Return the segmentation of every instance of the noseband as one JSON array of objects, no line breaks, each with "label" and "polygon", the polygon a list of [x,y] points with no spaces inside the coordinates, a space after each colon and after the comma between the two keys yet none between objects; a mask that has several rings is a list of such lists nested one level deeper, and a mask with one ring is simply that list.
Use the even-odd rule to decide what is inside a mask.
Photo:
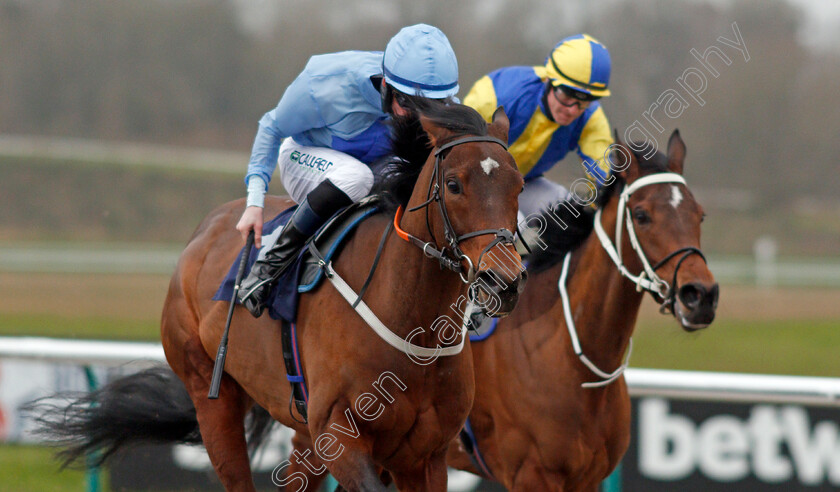
[{"label": "noseband", "polygon": [[[677,275],[680,267],[689,256],[697,253],[706,263],[706,258],[698,248],[691,246],[681,248],[669,254],[653,266],[651,266],[639,242],[634,228],[630,210],[627,207],[627,201],[634,192],[645,186],[662,183],[678,183],[686,185],[685,179],[681,175],[674,173],[660,173],[639,178],[623,190],[620,196],[617,211],[616,234],[615,246],[613,245],[603,228],[600,220],[601,212],[600,208],[596,213],[594,224],[595,230],[604,248],[622,274],[636,284],[638,291],[646,290],[658,296],[663,301],[659,311],[663,313],[669,312],[675,316],[676,290]],[[622,224],[626,216],[626,227],[631,244],[642,264],[644,269],[639,275],[634,275],[624,266],[620,247],[622,231]],[[673,258],[682,254],[677,262],[671,284],[659,277],[656,271]]]},{"label": "noseband", "polygon": [[[430,180],[426,201],[419,205],[409,209],[409,213],[427,207],[426,219],[428,232],[433,239],[429,242],[424,241],[402,230],[398,225],[399,221],[402,216],[402,207],[399,208],[394,220],[395,229],[402,238],[419,247],[426,256],[438,260],[442,268],[446,268],[459,274],[465,283],[472,283],[475,279],[477,269],[471,260],[460,248],[460,242],[473,237],[492,234],[496,236],[484,249],[477,260],[479,265],[484,254],[500,243],[514,244],[514,235],[506,228],[481,230],[458,235],[451,223],[441,191],[443,187],[443,174],[440,170],[443,153],[455,146],[472,142],[492,142],[500,145],[507,151],[507,144],[499,139],[489,136],[470,136],[457,139],[440,146],[435,152],[435,160],[433,174]],[[428,207],[432,202],[437,202],[443,222],[445,239],[447,245],[439,249],[430,223]],[[462,261],[466,261],[469,266],[465,274]]]},{"label": "noseband", "polygon": [[[686,184],[682,176],[675,173],[660,173],[640,178],[624,189],[620,196],[617,211],[616,240],[614,245],[601,224],[601,209],[597,210],[594,219],[594,229],[603,247],[615,264],[622,275],[636,284],[637,291],[646,290],[658,296],[662,301],[660,312],[665,313],[669,311],[675,316],[676,289],[677,273],[684,260],[696,253],[706,262],[705,257],[698,248],[690,246],[681,248],[671,253],[651,267],[636,235],[630,211],[627,207],[628,198],[637,190],[648,185],[662,183],[677,183]],[[564,307],[564,316],[574,351],[583,364],[599,377],[601,381],[581,383],[581,387],[588,388],[602,387],[610,384],[620,376],[628,366],[632,348],[632,337],[628,342],[627,352],[621,365],[610,374],[600,369],[582,352],[571,310],[569,297],[565,284],[572,252],[568,252],[565,258],[558,283],[558,287]],[[626,226],[631,243],[645,269],[638,275],[632,275],[623,263],[620,246],[624,215],[628,216]],[[656,270],[681,253],[682,255],[677,262],[671,284],[663,280],[657,275]]]}]

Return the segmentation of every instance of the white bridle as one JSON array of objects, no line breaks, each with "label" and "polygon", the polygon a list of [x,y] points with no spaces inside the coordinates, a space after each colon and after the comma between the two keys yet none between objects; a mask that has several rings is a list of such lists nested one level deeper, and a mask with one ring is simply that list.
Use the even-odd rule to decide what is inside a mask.
[{"label": "white bridle", "polygon": [[[620,195],[617,211],[616,235],[615,246],[611,241],[600,222],[601,212],[600,208],[596,213],[594,221],[594,229],[603,247],[623,275],[637,285],[638,292],[643,289],[653,293],[664,299],[669,287],[668,283],[660,278],[651,266],[638,240],[633,224],[631,212],[627,207],[627,201],[634,192],[643,187],[654,184],[667,183],[678,183],[686,185],[685,179],[681,175],[674,173],[660,173],[643,177],[638,179],[624,189]],[[644,271],[637,275],[631,274],[623,263],[621,249],[620,249],[622,230],[625,214],[626,216],[626,227],[631,244],[642,264]]]},{"label": "white bridle", "polygon": [[[633,193],[644,186],[663,183],[679,183],[685,185],[685,180],[681,175],[674,173],[660,173],[639,178],[630,185],[626,186],[620,195],[617,211],[616,236],[615,244],[610,240],[601,223],[601,209],[597,210],[594,219],[594,228],[602,246],[623,276],[635,283],[639,292],[643,289],[653,293],[664,299],[669,289],[668,283],[660,278],[651,266],[639,242],[634,229],[630,210],[627,207],[627,201]],[[575,353],[584,365],[603,380],[599,381],[582,383],[583,388],[601,387],[608,385],[620,377],[629,364],[630,356],[632,352],[632,337],[629,341],[628,350],[623,362],[615,371],[608,373],[597,367],[582,351],[572,316],[566,282],[571,251],[565,256],[558,284],[558,288],[563,303],[565,320]],[[631,244],[643,265],[644,271],[637,275],[632,274],[623,263],[620,247],[623,222],[626,214],[626,227]]]}]

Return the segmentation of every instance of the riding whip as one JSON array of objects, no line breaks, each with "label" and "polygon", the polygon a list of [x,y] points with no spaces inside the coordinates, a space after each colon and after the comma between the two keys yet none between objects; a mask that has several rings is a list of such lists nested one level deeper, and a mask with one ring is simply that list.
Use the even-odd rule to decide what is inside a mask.
[{"label": "riding whip", "polygon": [[229,331],[235,306],[237,295],[248,261],[255,237],[252,229],[247,238],[245,246],[241,256],[239,267],[236,277],[225,327],[216,355],[208,397],[208,399],[217,399],[219,395],[220,386],[226,358]]}]

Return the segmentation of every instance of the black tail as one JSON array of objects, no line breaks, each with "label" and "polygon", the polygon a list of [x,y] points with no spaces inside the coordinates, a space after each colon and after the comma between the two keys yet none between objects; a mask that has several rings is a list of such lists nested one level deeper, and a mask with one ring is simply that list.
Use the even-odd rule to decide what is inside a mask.
[{"label": "black tail", "polygon": [[[112,381],[100,389],[89,393],[64,393],[39,399],[26,405],[24,412],[33,417],[37,424],[37,434],[52,444],[65,448],[58,453],[63,467],[74,464],[92,464],[100,465],[118,449],[127,444],[144,442],[164,442],[197,444],[202,442],[196,418],[195,409],[183,384],[169,368],[156,367]],[[92,456],[92,463],[79,462],[84,456]]]},{"label": "black tail", "polygon": [[[194,406],[182,382],[168,367],[156,367],[112,381],[100,389],[90,393],[66,393],[38,399],[26,405],[24,412],[33,418],[37,425],[36,433],[50,443],[63,448],[58,454],[64,468],[69,465],[100,465],[122,446],[146,442],[193,444],[202,443]],[[271,417],[265,410],[255,406],[248,422],[249,445],[252,449],[258,447],[270,427]]]},{"label": "black tail", "polygon": [[271,432],[275,425],[279,425],[264,408],[258,405],[254,405],[250,412],[249,418],[246,418],[246,435],[249,451],[252,457],[261,446],[267,442],[267,438]]}]

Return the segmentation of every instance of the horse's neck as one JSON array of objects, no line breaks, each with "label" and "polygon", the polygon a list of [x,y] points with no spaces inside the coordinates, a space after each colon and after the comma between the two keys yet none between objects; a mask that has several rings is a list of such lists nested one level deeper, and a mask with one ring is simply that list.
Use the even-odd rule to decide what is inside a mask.
[{"label": "horse's neck", "polygon": [[[466,289],[458,274],[440,267],[438,262],[426,256],[421,249],[392,233],[382,257],[382,265],[394,265],[393,269],[388,267],[384,284],[392,286],[388,289],[389,304],[399,307],[400,324],[414,329],[418,326],[426,328],[423,334],[429,334],[430,340],[435,338],[429,329],[441,316],[446,315],[455,323],[460,325],[462,321],[456,310],[451,308],[466,293]],[[406,212],[400,224],[401,228],[407,232],[426,241],[431,241],[426,225],[425,208],[414,212]],[[422,345],[423,336],[418,336],[411,341]]]},{"label": "horse's neck", "polygon": [[[574,273],[566,278],[566,286],[569,297],[572,316],[582,352],[601,369],[610,373],[620,365],[633,331],[643,296],[628,279],[624,279],[594,232],[574,255],[572,260],[575,264]],[[640,270],[641,265],[630,245],[625,232],[622,243],[622,257],[628,269],[635,272]],[[559,295],[551,310],[562,332],[557,335],[570,344],[570,337],[567,333],[562,301]],[[602,225],[614,244],[616,217],[614,207],[602,213]]]}]

